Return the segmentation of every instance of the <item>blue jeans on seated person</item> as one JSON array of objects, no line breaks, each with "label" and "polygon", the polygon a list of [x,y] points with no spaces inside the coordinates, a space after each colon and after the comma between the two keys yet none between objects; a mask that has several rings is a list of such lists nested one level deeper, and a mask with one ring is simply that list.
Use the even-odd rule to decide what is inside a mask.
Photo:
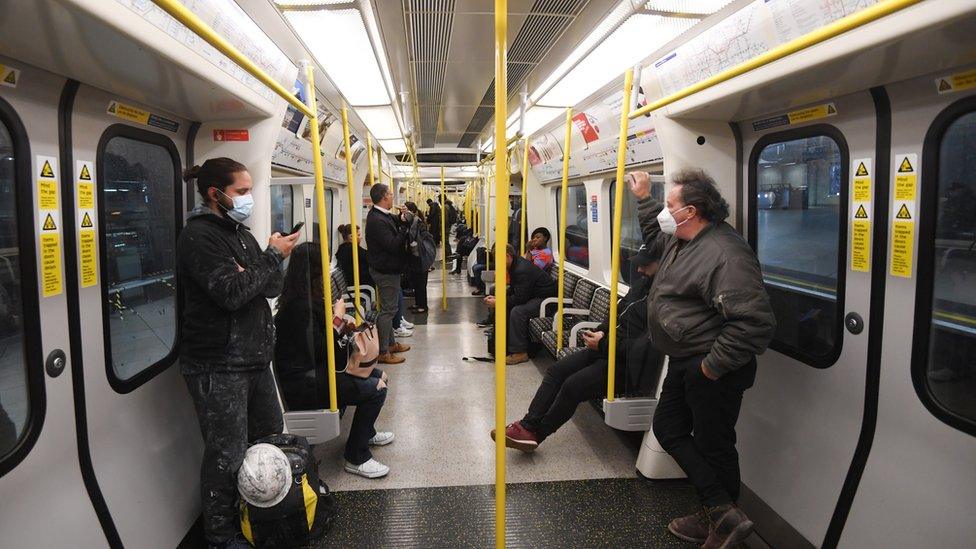
[{"label": "blue jeans on seated person", "polygon": [[478,263],[472,266],[472,271],[474,279],[474,285],[476,289],[480,289],[483,293],[485,290],[485,285],[481,278],[481,273],[486,270],[486,265]]}]

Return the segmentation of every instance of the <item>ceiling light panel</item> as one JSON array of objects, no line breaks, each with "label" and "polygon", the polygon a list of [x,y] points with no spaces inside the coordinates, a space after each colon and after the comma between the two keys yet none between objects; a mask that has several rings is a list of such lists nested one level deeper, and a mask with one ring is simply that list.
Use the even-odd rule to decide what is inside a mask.
[{"label": "ceiling light panel", "polygon": [[683,13],[710,14],[719,10],[733,1],[731,0],[651,0],[644,5],[644,9],[651,10],[665,11]]},{"label": "ceiling light panel", "polygon": [[302,7],[328,5],[348,4],[353,2],[350,0],[275,0],[275,2],[278,6],[287,7],[298,6]]},{"label": "ceiling light panel", "polygon": [[402,134],[393,109],[389,106],[383,106],[379,107],[362,107],[355,109],[357,113],[369,130],[371,135],[378,139],[392,139],[401,137]]},{"label": "ceiling light panel", "polygon": [[621,76],[626,69],[636,64],[695,24],[697,20],[685,18],[667,18],[654,15],[638,14],[630,17],[556,84],[553,88],[536,102],[541,105],[566,107],[575,105],[612,80]]},{"label": "ceiling light panel", "polygon": [[381,139],[379,142],[381,147],[386,153],[393,154],[401,154],[407,152],[407,148],[403,139]]},{"label": "ceiling light panel", "polygon": [[629,0],[623,0],[611,12],[606,18],[597,25],[594,29],[555,70],[543,82],[530,96],[531,102],[535,102],[568,71],[623,20],[633,11]]},{"label": "ceiling light panel", "polygon": [[[525,124],[524,135],[530,136],[545,126],[554,119],[560,116],[565,116],[565,109],[556,107],[534,106],[527,111]],[[518,129],[517,124],[507,131],[507,137],[511,137],[515,135]]]},{"label": "ceiling light panel", "polygon": [[283,14],[308,47],[334,84],[352,106],[389,105],[392,99],[382,74],[360,12],[355,9],[315,10],[286,10]]}]

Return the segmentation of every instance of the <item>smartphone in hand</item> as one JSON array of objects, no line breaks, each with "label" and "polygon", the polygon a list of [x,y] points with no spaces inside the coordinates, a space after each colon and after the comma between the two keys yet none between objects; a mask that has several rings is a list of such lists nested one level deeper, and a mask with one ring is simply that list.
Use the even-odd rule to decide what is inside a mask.
[{"label": "smartphone in hand", "polygon": [[285,233],[283,231],[282,236],[290,236],[296,233],[302,229],[304,227],[305,223],[304,221],[298,223],[294,226],[292,228],[289,232]]}]

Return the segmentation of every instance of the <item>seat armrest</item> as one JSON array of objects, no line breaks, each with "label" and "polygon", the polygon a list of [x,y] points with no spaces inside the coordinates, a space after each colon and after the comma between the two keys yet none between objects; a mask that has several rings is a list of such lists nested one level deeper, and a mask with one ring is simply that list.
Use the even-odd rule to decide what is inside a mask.
[{"label": "seat armrest", "polygon": [[[547,317],[546,310],[546,306],[551,305],[558,304],[558,297],[552,297],[548,298],[545,298],[540,305],[539,317]],[[572,299],[570,298],[563,298],[563,304],[572,304]]]},{"label": "seat armrest", "polygon": [[591,313],[590,309],[572,308],[564,308],[563,311],[564,316],[567,315],[571,315],[584,316],[588,317]]},{"label": "seat armrest", "polygon": [[581,330],[586,329],[599,327],[599,323],[590,321],[583,321],[578,323],[571,328],[569,342],[569,348],[577,348],[578,334]]}]

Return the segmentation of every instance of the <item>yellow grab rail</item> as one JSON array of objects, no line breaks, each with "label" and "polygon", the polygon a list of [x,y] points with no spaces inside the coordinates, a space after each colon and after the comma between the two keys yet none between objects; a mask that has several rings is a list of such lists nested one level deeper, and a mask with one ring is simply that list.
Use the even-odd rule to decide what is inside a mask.
[{"label": "yellow grab rail", "polygon": [[608,316],[609,320],[608,347],[608,366],[607,401],[613,401],[615,392],[615,371],[617,327],[618,293],[618,282],[621,258],[621,230],[622,226],[623,198],[625,192],[624,175],[628,129],[628,112],[630,107],[633,84],[633,68],[625,72],[623,98],[621,108],[620,131],[618,142],[615,193],[614,197],[613,236],[611,253],[610,307]]},{"label": "yellow grab rail", "polygon": [[317,113],[304,104],[278,82],[266,73],[235,47],[227,41],[189,9],[184,6],[179,0],[152,0],[155,4],[166,12],[243,69],[312,120],[317,121]]},{"label": "yellow grab rail", "polygon": [[[329,238],[324,189],[324,183],[319,134],[319,125],[316,117],[312,115],[310,125],[315,183],[316,204],[319,215],[319,238],[321,245],[321,261],[325,319],[329,404],[331,412],[338,412],[334,343],[334,333],[332,325],[333,309],[333,298],[331,290]],[[314,69],[311,64],[306,64],[306,78],[308,86],[309,110],[313,113],[317,113],[317,106],[314,82]]]},{"label": "yellow grab rail", "polygon": [[528,160],[529,138],[525,137],[524,146],[522,168],[521,201],[520,212],[520,255],[524,256],[526,252],[525,247],[525,240],[527,228],[526,225],[526,201],[528,170]]},{"label": "yellow grab rail", "polygon": [[[504,548],[506,540],[505,531],[505,506],[506,498],[505,469],[506,447],[505,443],[506,405],[507,298],[506,253],[508,216],[507,211],[509,188],[505,154],[496,156],[495,182],[496,186],[495,256],[496,260],[495,293],[495,448],[495,499],[496,507],[495,530],[495,548]],[[507,111],[507,0],[495,0],[495,33],[494,37],[495,55],[495,143],[505,142]]]},{"label": "yellow grab rail", "polygon": [[368,178],[369,186],[372,186],[374,183],[374,173],[372,159],[372,143],[371,134],[367,131],[367,146],[368,174]]},{"label": "yellow grab rail", "polygon": [[356,206],[354,184],[354,177],[351,154],[350,135],[347,112],[347,106],[343,104],[341,111],[345,157],[345,162],[347,181],[347,194],[349,202],[349,211],[351,228],[353,277],[354,295],[354,309],[357,323],[363,322],[359,312],[360,302],[360,278],[358,254],[358,229],[356,219]]},{"label": "yellow grab rail", "polygon": [[920,2],[922,0],[883,0],[878,3],[846,16],[797,38],[776,47],[768,51],[676,92],[655,101],[630,113],[629,118],[633,119],[644,115],[704,90],[808,48]]},{"label": "yellow grab rail", "polygon": [[446,258],[449,238],[445,228],[447,215],[445,201],[445,190],[444,167],[442,166],[440,170],[440,187],[441,191],[440,198],[440,203],[441,213],[440,218],[442,245],[442,272],[441,276],[442,290],[442,310],[447,310],[446,281]]},{"label": "yellow grab rail", "polygon": [[564,284],[564,277],[565,265],[567,258],[566,239],[568,195],[569,151],[571,143],[572,108],[566,108],[565,139],[563,150],[563,162],[560,205],[559,250],[557,306],[557,315],[555,320],[557,340],[557,352],[562,349],[563,336]]}]

